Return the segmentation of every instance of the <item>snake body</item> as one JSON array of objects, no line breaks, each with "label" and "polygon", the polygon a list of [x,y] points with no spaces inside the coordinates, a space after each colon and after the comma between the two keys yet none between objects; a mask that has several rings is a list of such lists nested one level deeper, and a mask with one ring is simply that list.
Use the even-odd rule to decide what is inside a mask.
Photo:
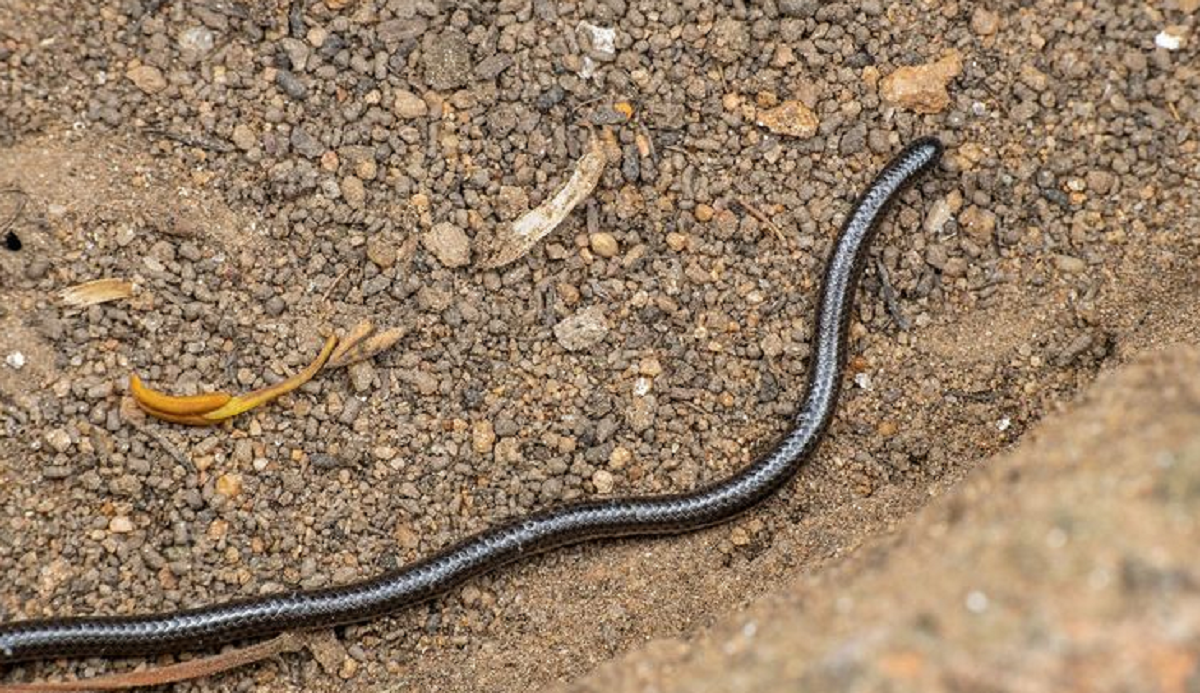
[{"label": "snake body", "polygon": [[881,217],[907,184],[939,161],[943,146],[934,138],[923,138],[909,145],[882,170],[853,207],[831,253],[821,289],[807,387],[793,426],[770,451],[733,475],[693,492],[670,495],[589,500],[537,512],[480,532],[424,559],[360,582],[309,591],[291,591],[215,605],[158,614],[40,619],[0,624],[0,664],[34,659],[148,655],[201,648],[295,630],[322,628],[368,620],[432,598],[478,574],[557,547],[600,538],[683,533],[724,522],[758,504],[791,480],[819,443],[834,413],[847,352],[848,331],[858,280]]}]

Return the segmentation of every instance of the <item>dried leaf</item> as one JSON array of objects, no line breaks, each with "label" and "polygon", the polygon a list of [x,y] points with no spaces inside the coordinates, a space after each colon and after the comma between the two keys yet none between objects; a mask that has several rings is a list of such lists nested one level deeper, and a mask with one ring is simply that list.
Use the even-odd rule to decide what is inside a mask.
[{"label": "dried leaf", "polygon": [[181,415],[201,414],[221,407],[231,399],[231,395],[223,392],[206,393],[192,396],[173,396],[147,388],[137,375],[133,374],[130,378],[130,390],[136,402],[144,408],[153,412]]},{"label": "dried leaf", "polygon": [[310,380],[324,366],[338,341],[336,337],[331,335],[316,359],[303,370],[281,382],[231,399],[223,406],[215,410],[201,414],[203,418],[216,422],[232,417],[279,397],[299,387]]},{"label": "dried leaf", "polygon": [[335,354],[328,363],[328,368],[341,368],[370,358],[390,348],[406,334],[407,330],[403,328],[392,328],[360,340],[340,354]]},{"label": "dried leaf", "polygon": [[68,305],[75,307],[83,307],[132,297],[133,291],[133,283],[123,280],[110,278],[97,280],[80,284],[63,290],[60,294],[61,299]]},{"label": "dried leaf", "polygon": [[327,366],[331,368],[336,368],[346,353],[349,350],[375,331],[375,324],[369,319],[364,319],[352,328],[346,335],[341,338],[337,347],[331,355]]},{"label": "dried leaf", "polygon": [[552,197],[519,218],[509,226],[500,227],[490,244],[490,251],[480,265],[484,269],[497,268],[508,264],[524,256],[543,238],[556,228],[577,205],[589,196],[598,183],[606,165],[605,147],[601,137],[593,136],[587,152],[581,158],[567,183]]}]

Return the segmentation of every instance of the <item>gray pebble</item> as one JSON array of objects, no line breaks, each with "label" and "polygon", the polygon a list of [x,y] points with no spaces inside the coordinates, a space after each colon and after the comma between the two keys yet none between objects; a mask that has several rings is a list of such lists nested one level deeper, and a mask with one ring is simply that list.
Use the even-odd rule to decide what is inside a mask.
[{"label": "gray pebble", "polygon": [[576,351],[587,349],[601,342],[608,332],[609,326],[603,310],[600,306],[592,306],[581,311],[575,315],[560,322],[554,328],[554,333],[557,341],[565,350]]},{"label": "gray pebble", "polygon": [[295,74],[288,70],[279,69],[276,75],[276,83],[288,96],[297,101],[303,101],[307,99],[308,95],[308,89],[303,83]]}]

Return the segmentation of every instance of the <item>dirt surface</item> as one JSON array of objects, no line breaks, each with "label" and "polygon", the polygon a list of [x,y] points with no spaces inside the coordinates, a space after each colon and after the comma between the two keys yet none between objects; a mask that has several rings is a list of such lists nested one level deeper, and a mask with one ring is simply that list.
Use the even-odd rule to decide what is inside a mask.
[{"label": "dirt surface", "polygon": [[[169,609],[277,590],[349,582],[414,559],[490,523],[568,498],[684,490],[729,473],[788,425],[805,372],[813,297],[827,249],[854,196],[886,160],[916,135],[937,134],[948,144],[947,160],[892,212],[861,290],[851,378],[827,443],[790,489],[733,525],[678,539],[575,547],[477,580],[430,606],[339,632],[345,650],[326,668],[298,655],[178,690],[521,690],[573,679],[648,641],[685,639],[785,584],[837,579],[879,592],[904,588],[874,580],[862,552],[1080,392],[1102,369],[1173,342],[1196,342],[1199,74],[1194,0],[1153,3],[756,3],[336,1],[51,3],[0,0],[0,192],[0,231],[19,238],[21,249],[0,252],[0,490],[0,619]],[[144,420],[126,398],[129,372],[173,393],[254,389],[298,369],[318,351],[323,334],[370,316],[409,335],[370,367],[325,373],[296,393],[218,429],[186,429]],[[612,159],[594,195],[526,258],[498,271],[446,266],[446,241],[466,237],[473,247],[565,182],[596,124],[613,128]],[[879,82],[902,67],[933,63],[955,50],[962,59],[944,108],[923,115],[880,99]],[[133,298],[82,310],[64,307],[56,292],[104,276],[134,281]],[[791,100],[810,108],[820,125],[804,136],[778,135],[759,125],[759,113]],[[12,667],[5,680],[87,675],[140,663],[93,660]],[[582,345],[554,328],[582,315],[596,325]],[[898,296],[895,316],[884,299],[880,266]],[[1020,512],[1021,487],[999,491]]]},{"label": "dirt surface", "polygon": [[1200,687],[1200,579],[1195,562],[1200,497],[1200,349],[1179,347],[1153,354],[1102,378],[1070,414],[1048,417],[1012,454],[1004,454],[907,521],[902,530],[874,538],[841,565],[804,577],[692,640],[659,640],[558,691],[636,691],[1152,691],[1185,693]]}]

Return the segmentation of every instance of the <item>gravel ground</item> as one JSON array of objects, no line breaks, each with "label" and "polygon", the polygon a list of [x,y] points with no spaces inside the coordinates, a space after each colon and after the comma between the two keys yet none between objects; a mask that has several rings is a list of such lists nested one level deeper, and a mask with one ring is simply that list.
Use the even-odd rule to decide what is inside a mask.
[{"label": "gravel ground", "polygon": [[1067,414],[1050,416],[1013,453],[998,455],[987,467],[930,504],[896,532],[876,537],[838,568],[802,578],[692,639],[655,641],[556,691],[590,692],[859,691],[1146,691],[1188,693],[1200,686],[1200,579],[1194,562],[1200,490],[1200,349],[1179,346],[1142,357],[1102,377]]},{"label": "gravel ground", "polygon": [[[0,261],[0,355],[0,408],[0,618],[168,609],[275,590],[349,582],[411,560],[491,523],[567,498],[683,490],[728,473],[787,425],[806,366],[813,296],[828,246],[855,195],[889,156],[918,134],[938,134],[950,147],[943,169],[905,196],[885,227],[862,293],[850,385],[828,443],[795,485],[736,525],[677,540],[578,547],[479,580],[428,607],[341,632],[345,653],[326,669],[299,655],[178,690],[308,689],[507,690],[572,678],[650,638],[683,636],[795,574],[817,573],[920,507],[1072,396],[1104,366],[1168,341],[1196,341],[1194,304],[1200,240],[1193,231],[1200,183],[1196,3],[905,3],[497,2],[380,1],[40,3],[0,0],[0,191],[0,220],[17,215]],[[144,421],[125,397],[130,371],[171,392],[255,389],[299,368],[318,351],[323,334],[369,316],[408,335],[369,367],[323,374],[294,394],[212,431]],[[473,266],[484,239],[565,182],[597,123],[613,128],[612,159],[593,197],[526,258],[497,272]],[[879,96],[897,70],[950,57],[961,60],[945,103],[899,106]],[[135,281],[134,298],[80,310],[63,306],[58,290],[104,276]],[[7,677],[85,675],[138,663],[94,660],[15,667]],[[817,119],[784,135],[762,126],[777,105],[799,103]],[[895,317],[884,299],[881,267],[898,297]]]}]

